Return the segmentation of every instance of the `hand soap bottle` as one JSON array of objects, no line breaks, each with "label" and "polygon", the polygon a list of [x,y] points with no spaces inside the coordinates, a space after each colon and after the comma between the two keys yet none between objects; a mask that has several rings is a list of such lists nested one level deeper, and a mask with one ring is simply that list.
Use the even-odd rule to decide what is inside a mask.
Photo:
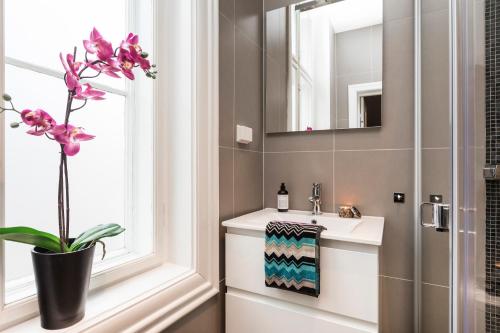
[{"label": "hand soap bottle", "polygon": [[279,212],[287,212],[289,208],[289,202],[288,191],[287,191],[285,183],[281,183],[280,190],[278,191],[277,200],[277,207]]}]

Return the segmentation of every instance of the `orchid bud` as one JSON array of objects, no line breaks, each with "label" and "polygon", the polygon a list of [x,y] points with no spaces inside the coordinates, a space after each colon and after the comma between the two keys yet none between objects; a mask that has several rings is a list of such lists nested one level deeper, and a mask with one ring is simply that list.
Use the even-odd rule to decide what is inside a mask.
[{"label": "orchid bud", "polygon": [[156,64],[152,64],[151,66],[152,68],[156,68],[158,66]]},{"label": "orchid bud", "polygon": [[18,128],[20,125],[20,123],[16,122],[12,122],[11,124],[10,122],[10,127],[13,128]]},{"label": "orchid bud", "polygon": [[11,101],[11,96],[7,94],[3,94],[2,99],[3,97],[3,100],[8,102]]},{"label": "orchid bud", "polygon": [[152,78],[152,74],[150,72],[146,72],[146,76],[149,78]]},{"label": "orchid bud", "polygon": [[146,52],[142,52],[141,55],[141,57],[145,59],[146,58],[150,55]]}]

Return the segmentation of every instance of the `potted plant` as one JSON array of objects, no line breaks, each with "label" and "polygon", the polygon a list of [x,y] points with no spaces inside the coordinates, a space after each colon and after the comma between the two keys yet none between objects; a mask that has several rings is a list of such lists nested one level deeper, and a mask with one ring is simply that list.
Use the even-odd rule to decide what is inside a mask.
[{"label": "potted plant", "polygon": [[[117,236],[126,230],[117,224],[104,224],[98,225],[73,238],[70,235],[70,198],[68,170],[69,166],[69,158],[79,153],[81,142],[94,139],[94,135],[86,134],[83,128],[73,125],[70,120],[72,114],[84,108],[89,100],[96,101],[104,99],[104,92],[94,88],[84,80],[96,78],[103,74],[115,78],[124,77],[134,81],[134,70],[141,70],[149,78],[156,79],[157,72],[148,59],[148,54],[141,49],[138,36],[131,32],[115,49],[94,27],[89,39],[83,41],[85,52],[82,60],[77,62],[77,47],[68,55],[60,54],[60,60],[65,71],[64,80],[68,93],[64,119],[59,123],[42,109],[16,109],[9,94],[2,95],[6,105],[0,108],[0,114],[7,111],[17,113],[20,121],[9,124],[11,128],[28,127],[27,134],[46,139],[60,146],[60,159],[58,171],[58,196],[57,203],[59,236],[24,226],[0,228],[0,240],[5,240],[33,245],[32,258],[38,295],[38,300],[42,327],[48,329],[59,329],[70,326],[81,320],[85,312],[85,306],[96,242],[103,245],[103,258],[106,252],[102,238]],[[72,104],[79,100],[77,107]]]}]

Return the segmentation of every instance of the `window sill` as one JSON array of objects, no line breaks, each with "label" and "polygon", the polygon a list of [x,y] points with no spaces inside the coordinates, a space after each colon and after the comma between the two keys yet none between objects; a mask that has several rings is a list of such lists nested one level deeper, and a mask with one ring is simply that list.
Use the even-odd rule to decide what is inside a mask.
[{"label": "window sill", "polygon": [[[75,325],[56,332],[111,332],[115,331],[126,332],[157,332],[167,327],[178,319],[218,293],[217,287],[212,285],[200,275],[188,268],[172,264],[166,264],[159,267],[126,280],[109,287],[94,291],[89,296],[86,308],[86,314],[83,320]],[[5,333],[48,332],[41,328],[39,317],[35,317],[4,330]]]}]

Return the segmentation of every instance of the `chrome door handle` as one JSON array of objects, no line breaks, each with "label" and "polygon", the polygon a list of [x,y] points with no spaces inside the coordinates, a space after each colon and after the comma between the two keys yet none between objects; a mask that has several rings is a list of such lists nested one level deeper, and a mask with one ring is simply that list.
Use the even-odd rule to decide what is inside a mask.
[{"label": "chrome door handle", "polygon": [[[448,204],[427,202],[423,202],[420,206],[420,222],[423,227],[431,227],[435,228],[439,232],[445,232],[449,231],[449,211],[450,205]],[[430,206],[432,210],[432,219],[430,223],[424,221],[424,210],[426,206]]]}]

